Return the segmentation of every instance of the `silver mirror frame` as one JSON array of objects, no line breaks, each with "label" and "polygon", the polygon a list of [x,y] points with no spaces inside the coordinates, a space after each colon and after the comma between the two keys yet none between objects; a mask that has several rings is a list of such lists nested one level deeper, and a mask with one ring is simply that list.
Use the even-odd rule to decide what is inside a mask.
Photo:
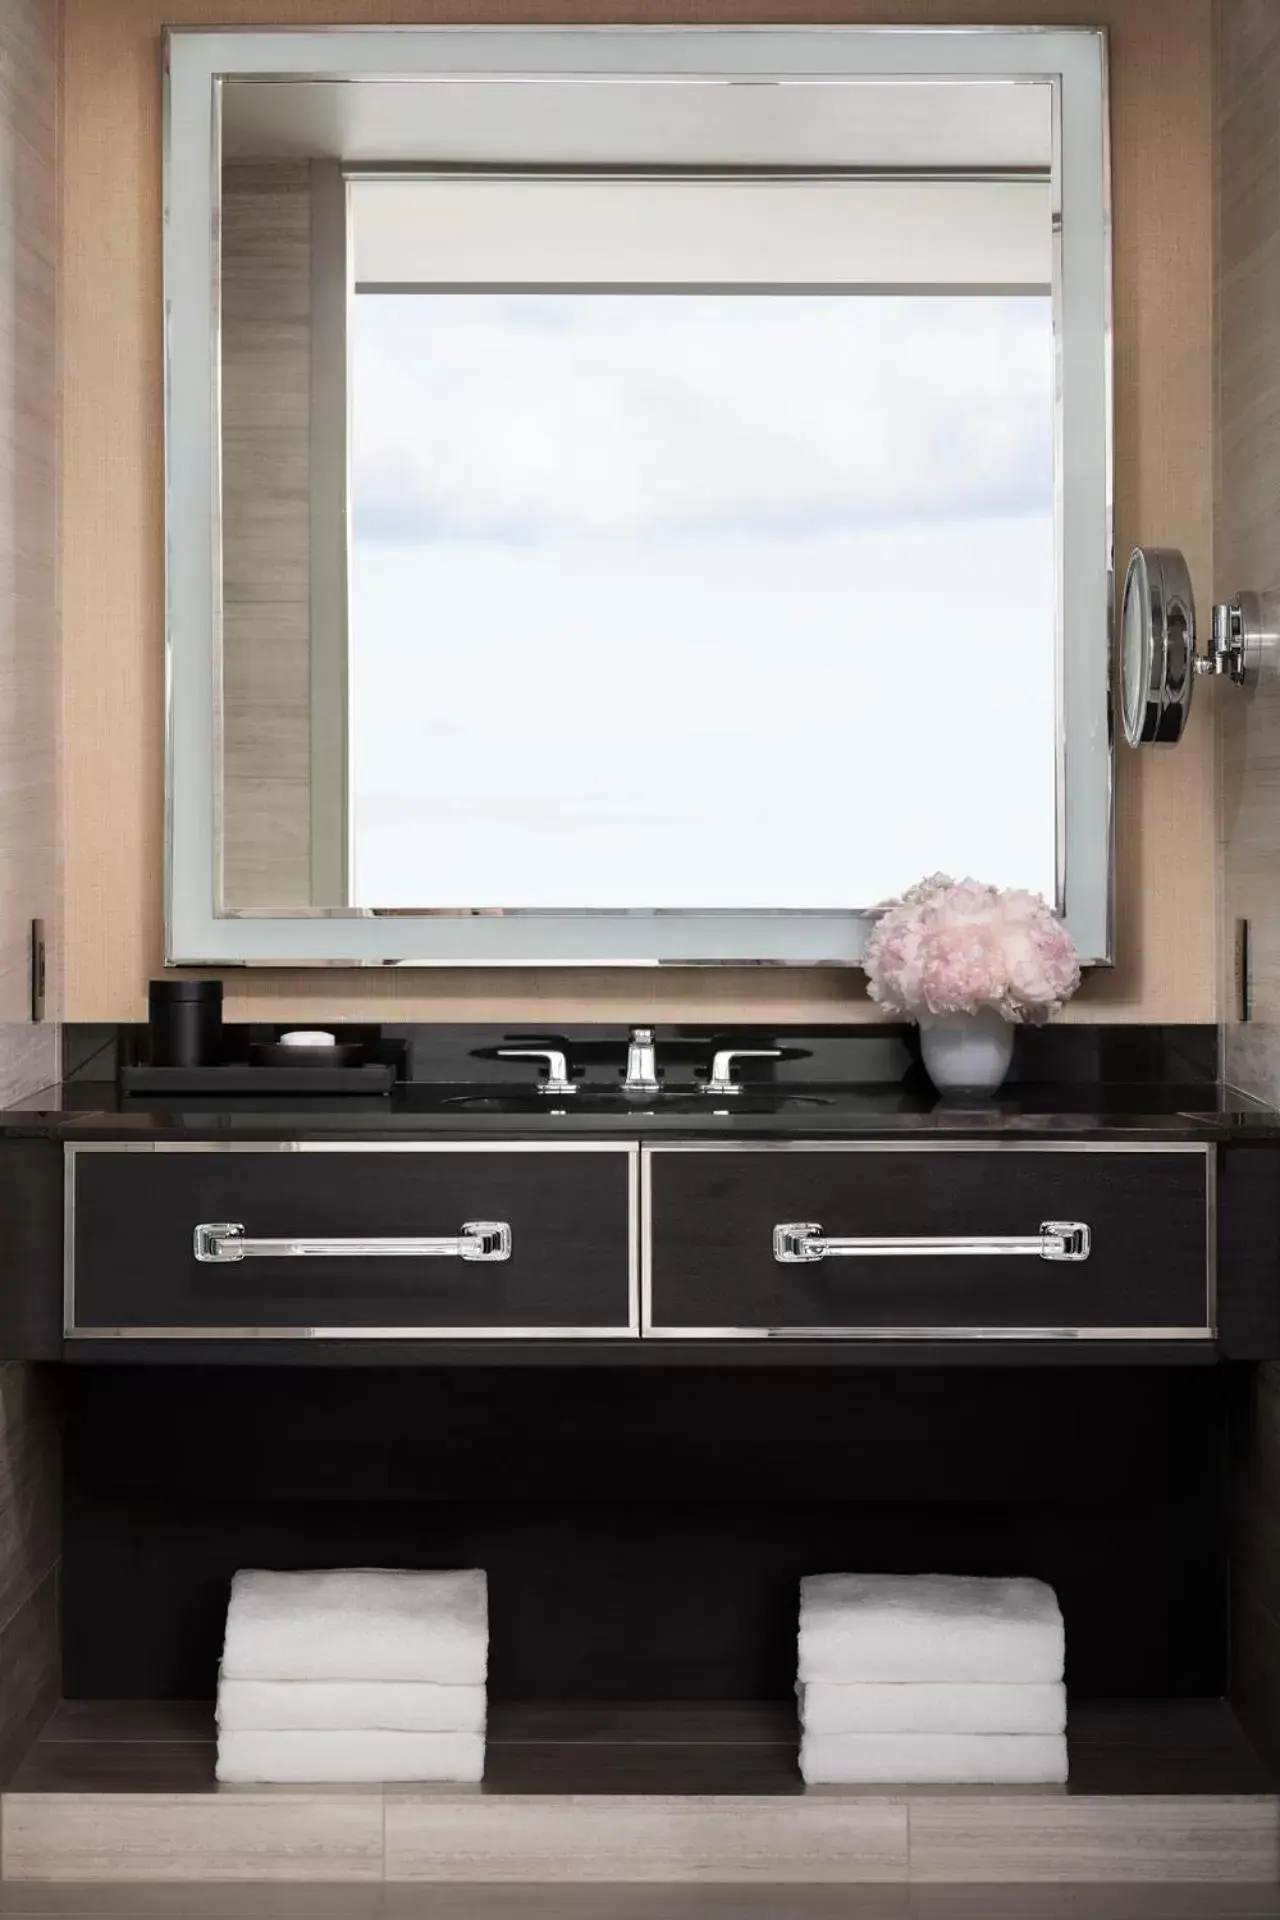
[{"label": "silver mirror frame", "polygon": [[166,964],[176,966],[458,966],[858,965],[872,921],[869,913],[391,913],[352,908],[257,915],[220,913],[217,863],[220,646],[219,326],[216,275],[219,189],[219,98],[224,79],[328,80],[506,77],[606,82],[624,77],[706,82],[899,79],[940,74],[966,81],[1052,84],[1055,98],[1055,313],[1057,349],[1058,642],[1057,901],[1086,964],[1112,961],[1113,823],[1109,637],[1113,599],[1111,238],[1106,39],[1100,28],[368,28],[166,32],[164,127],[165,205],[167,630]]}]

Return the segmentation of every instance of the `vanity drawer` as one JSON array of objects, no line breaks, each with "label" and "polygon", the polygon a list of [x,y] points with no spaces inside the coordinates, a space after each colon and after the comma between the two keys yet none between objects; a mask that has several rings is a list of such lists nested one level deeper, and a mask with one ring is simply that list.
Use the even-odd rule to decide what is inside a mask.
[{"label": "vanity drawer", "polygon": [[[646,1149],[643,1181],[648,1237],[643,1286],[644,1333],[660,1337],[758,1336],[944,1337],[1131,1336],[1210,1337],[1213,1324],[1210,1232],[1214,1167],[1212,1148],[1176,1146],[1127,1149],[1011,1146],[886,1146]],[[1044,1223],[1076,1223],[1087,1236],[1040,1232]],[[905,1237],[951,1242],[941,1247],[903,1248]],[[841,1250],[839,1240],[879,1242]]]},{"label": "vanity drawer", "polygon": [[635,1148],[592,1144],[551,1150],[535,1147],[237,1145],[222,1147],[68,1146],[66,1330],[71,1337],[346,1338],[624,1335],[638,1331],[634,1251]]}]

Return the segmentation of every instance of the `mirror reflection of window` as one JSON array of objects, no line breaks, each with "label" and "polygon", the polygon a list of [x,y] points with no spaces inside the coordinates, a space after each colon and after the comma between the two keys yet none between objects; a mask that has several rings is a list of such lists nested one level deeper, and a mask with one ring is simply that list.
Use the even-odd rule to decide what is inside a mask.
[{"label": "mirror reflection of window", "polygon": [[349,191],[356,294],[351,304],[350,879],[354,904],[401,907],[826,909],[867,906],[937,866],[1054,890],[1055,627],[1053,345],[1048,184],[1040,177],[996,181],[352,181]]},{"label": "mirror reflection of window", "polygon": [[[222,548],[220,908],[233,913],[553,910],[855,913],[936,868],[1059,891],[1061,515],[1052,89],[1039,85],[809,87],[803,101],[748,88],[679,94],[662,107],[660,137],[691,157],[666,165],[592,164],[587,154],[657,149],[649,92],[470,105],[449,87],[228,86],[220,212]],[[480,169],[480,121],[530,156]],[[558,157],[565,127],[584,151]]]}]

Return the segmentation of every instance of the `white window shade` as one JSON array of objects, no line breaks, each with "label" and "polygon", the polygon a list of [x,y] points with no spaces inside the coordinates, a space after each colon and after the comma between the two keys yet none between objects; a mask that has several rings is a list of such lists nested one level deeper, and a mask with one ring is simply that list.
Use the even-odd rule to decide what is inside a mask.
[{"label": "white window shade", "polygon": [[825,288],[1047,290],[1053,277],[1050,181],[1036,177],[995,180],[816,180],[714,179],[353,178],[349,182],[354,277],[358,287],[394,288],[547,286],[820,287]]}]

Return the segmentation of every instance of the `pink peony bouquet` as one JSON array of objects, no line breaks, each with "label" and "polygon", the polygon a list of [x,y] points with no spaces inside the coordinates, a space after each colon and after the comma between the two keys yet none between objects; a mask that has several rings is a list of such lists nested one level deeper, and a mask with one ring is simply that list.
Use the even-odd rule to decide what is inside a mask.
[{"label": "pink peony bouquet", "polygon": [[1010,1022],[1044,1022],[1072,996],[1081,981],[1078,956],[1070,934],[1042,897],[1024,890],[995,888],[969,879],[958,882],[936,873],[880,908],[864,959],[871,998],[891,1013],[912,1017],[922,1024],[992,1008]]}]

